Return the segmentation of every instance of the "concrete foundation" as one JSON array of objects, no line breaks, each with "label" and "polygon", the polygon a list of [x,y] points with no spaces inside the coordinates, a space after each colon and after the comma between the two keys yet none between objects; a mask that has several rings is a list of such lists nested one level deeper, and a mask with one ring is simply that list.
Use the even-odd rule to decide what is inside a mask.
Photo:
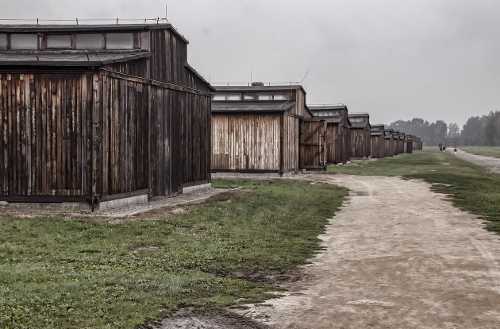
[{"label": "concrete foundation", "polygon": [[146,194],[142,195],[131,197],[114,200],[102,202],[96,205],[95,210],[96,211],[105,211],[113,208],[117,208],[122,207],[133,204],[141,204],[148,203],[148,196],[149,195]]},{"label": "concrete foundation", "polygon": [[[35,211],[39,210],[44,211],[67,212],[92,212],[92,205],[85,202],[73,202],[51,203],[28,203],[8,202],[2,201],[0,204],[0,209],[12,210],[31,211]],[[148,203],[148,194],[137,196],[102,202],[94,205],[94,211],[105,211],[114,208],[122,207],[133,204]]]},{"label": "concrete foundation", "polygon": [[212,179],[213,178],[285,178],[294,177],[298,175],[298,173],[296,172],[290,172],[284,173],[281,175],[278,173],[264,173],[266,172],[258,173],[249,173],[227,172],[217,172],[211,174]]},{"label": "concrete foundation", "polygon": [[207,183],[209,184],[204,184],[192,186],[186,187],[183,188],[182,191],[183,194],[190,193],[199,190],[209,188],[211,188],[211,183]]}]

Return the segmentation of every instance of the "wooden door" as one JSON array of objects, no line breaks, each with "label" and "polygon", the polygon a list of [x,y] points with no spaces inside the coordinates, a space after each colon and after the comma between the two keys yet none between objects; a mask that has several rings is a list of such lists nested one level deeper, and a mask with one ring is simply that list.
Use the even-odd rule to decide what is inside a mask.
[{"label": "wooden door", "polygon": [[326,120],[314,119],[302,119],[300,126],[300,169],[319,170],[326,170],[327,162],[327,150],[326,146],[327,134],[327,125]]}]

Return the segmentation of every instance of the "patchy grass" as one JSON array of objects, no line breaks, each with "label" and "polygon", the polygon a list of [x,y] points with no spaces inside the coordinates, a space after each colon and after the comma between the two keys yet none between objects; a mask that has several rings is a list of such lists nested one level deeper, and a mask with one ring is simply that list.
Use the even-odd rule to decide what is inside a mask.
[{"label": "patchy grass", "polygon": [[469,153],[479,155],[488,156],[493,157],[500,158],[500,147],[460,147],[460,149]]},{"label": "patchy grass", "polygon": [[128,221],[112,223],[95,220],[75,220],[56,218],[21,219],[7,216],[0,217],[0,328],[131,328],[169,315],[181,307],[190,306],[206,309],[215,309],[243,302],[260,302],[273,297],[268,292],[279,290],[276,286],[257,284],[228,275],[216,274],[237,271],[261,271],[290,269],[304,263],[320,249],[317,236],[325,230],[326,218],[333,216],[346,194],[346,189],[333,186],[286,181],[215,181],[213,186],[239,186],[244,187],[225,202],[190,207],[188,212],[150,221]]},{"label": "patchy grass", "polygon": [[433,184],[433,190],[450,195],[455,206],[475,214],[482,218],[487,220],[486,229],[500,233],[500,179],[500,175],[487,172],[486,170],[469,162],[464,161],[449,153],[433,149],[426,149],[412,154],[405,154],[390,158],[386,158],[375,161],[366,161],[358,165],[338,167],[329,167],[327,171],[332,172],[361,175],[400,176],[407,179],[423,179],[429,183]]}]

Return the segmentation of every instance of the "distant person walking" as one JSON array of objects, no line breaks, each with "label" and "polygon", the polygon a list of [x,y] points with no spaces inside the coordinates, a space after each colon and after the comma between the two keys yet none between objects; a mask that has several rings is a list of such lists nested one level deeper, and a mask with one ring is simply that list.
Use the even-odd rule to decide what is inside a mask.
[{"label": "distant person walking", "polygon": [[456,156],[457,152],[457,149],[455,147],[454,149],[454,153]]}]

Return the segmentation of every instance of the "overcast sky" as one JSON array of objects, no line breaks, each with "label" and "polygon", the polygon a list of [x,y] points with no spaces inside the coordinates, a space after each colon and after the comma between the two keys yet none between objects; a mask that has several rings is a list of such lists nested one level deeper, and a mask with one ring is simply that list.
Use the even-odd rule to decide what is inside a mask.
[{"label": "overcast sky", "polygon": [[308,1],[282,0],[141,0],[47,0],[0,0],[1,18],[67,19],[80,18],[148,18],[165,16],[165,5],[168,5],[168,19],[190,41],[188,56],[190,64],[213,83],[249,83],[252,75],[253,81],[272,82],[300,82],[309,71],[303,83],[309,104],[345,103],[351,112],[369,112],[373,123],[389,123],[398,119],[408,120],[417,117],[432,121],[441,119],[463,125],[468,117],[500,110],[500,0],[312,0]]}]

